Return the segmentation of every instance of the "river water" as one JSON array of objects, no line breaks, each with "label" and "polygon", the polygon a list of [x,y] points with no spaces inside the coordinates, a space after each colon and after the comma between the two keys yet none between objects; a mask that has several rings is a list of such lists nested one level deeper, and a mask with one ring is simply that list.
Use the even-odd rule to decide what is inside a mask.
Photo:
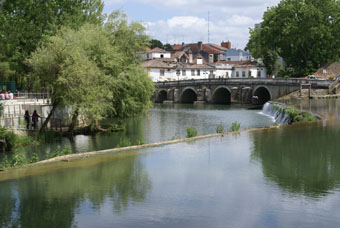
[{"label": "river water", "polygon": [[216,133],[216,127],[220,124],[224,125],[225,131],[230,130],[232,123],[237,121],[241,123],[241,129],[252,128],[258,128],[273,125],[272,118],[259,114],[260,110],[248,110],[249,106],[239,105],[228,106],[226,105],[206,105],[178,104],[172,105],[154,104],[154,108],[153,106],[146,115],[136,118],[131,118],[126,121],[126,131],[114,133],[101,133],[94,135],[78,135],[71,139],[66,137],[49,143],[24,148],[22,149],[29,155],[36,151],[41,159],[43,159],[59,147],[71,146],[73,153],[77,153],[108,149],[116,147],[121,141],[126,140],[133,145],[140,141],[147,143],[152,143],[170,140],[174,137],[181,138],[185,138],[186,134],[186,128],[193,126],[197,129],[199,135],[213,134]]},{"label": "river water", "polygon": [[340,223],[340,109],[340,100],[319,100],[315,101],[291,102],[297,106],[308,108],[326,118],[322,121],[311,124],[298,124],[277,129],[268,129],[200,140],[114,154],[109,154],[86,159],[34,168],[39,170],[33,175],[29,173],[10,180],[11,173],[0,173],[0,226],[5,227],[182,227],[230,227],[237,228],[260,227],[338,227]]}]

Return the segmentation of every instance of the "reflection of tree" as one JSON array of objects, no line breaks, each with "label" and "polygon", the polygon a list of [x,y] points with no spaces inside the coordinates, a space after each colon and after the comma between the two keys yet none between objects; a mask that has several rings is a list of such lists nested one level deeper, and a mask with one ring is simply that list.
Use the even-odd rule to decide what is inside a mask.
[{"label": "reflection of tree", "polygon": [[340,130],[336,128],[324,128],[321,126],[310,125],[308,126],[295,126],[278,130],[273,130],[262,132],[256,132],[253,134],[254,142],[254,148],[252,153],[252,157],[261,161],[264,175],[269,179],[275,182],[282,188],[294,193],[301,193],[311,197],[316,197],[324,195],[330,190],[339,185],[340,181],[340,141],[338,140],[340,136]]},{"label": "reflection of tree", "polygon": [[15,206],[16,202],[16,200],[12,191],[13,187],[12,183],[10,182],[0,183],[0,227],[10,227],[15,225],[11,222],[11,218],[14,213]]},{"label": "reflection of tree", "polygon": [[[17,210],[18,214],[12,217],[12,224],[18,224],[24,227],[72,227],[75,213],[80,204],[86,200],[90,201],[94,210],[99,210],[101,206],[105,202],[113,202],[113,210],[118,213],[122,210],[127,208],[129,201],[140,202],[144,200],[151,187],[151,183],[141,163],[135,155],[107,162],[103,162],[93,166],[86,166],[79,168],[66,169],[53,173],[30,177],[18,181],[17,187],[18,195],[18,204],[16,209],[13,189],[0,189],[6,193],[0,195],[0,203],[1,207],[0,212],[4,211],[9,214],[1,213],[1,223],[8,224],[11,219],[12,212]],[[8,185],[4,184],[5,188]]]}]

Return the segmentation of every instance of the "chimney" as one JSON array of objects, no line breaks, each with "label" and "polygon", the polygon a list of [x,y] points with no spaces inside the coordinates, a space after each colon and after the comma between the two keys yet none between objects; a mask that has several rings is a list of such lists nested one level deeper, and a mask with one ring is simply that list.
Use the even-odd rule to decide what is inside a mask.
[{"label": "chimney", "polygon": [[223,42],[222,40],[221,46],[227,49],[231,49],[231,42],[230,41],[226,42]]},{"label": "chimney", "polygon": [[202,41],[199,41],[198,44],[199,51],[202,51]]}]

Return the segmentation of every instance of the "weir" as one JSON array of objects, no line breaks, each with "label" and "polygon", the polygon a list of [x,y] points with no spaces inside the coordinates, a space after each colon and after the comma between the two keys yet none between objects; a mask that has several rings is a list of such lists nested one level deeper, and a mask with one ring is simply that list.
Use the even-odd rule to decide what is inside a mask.
[{"label": "weir", "polygon": [[265,103],[262,109],[262,113],[266,115],[271,116],[277,123],[282,124],[286,124],[290,123],[290,119],[285,111],[286,107],[284,104],[276,102],[268,102],[266,103]]}]

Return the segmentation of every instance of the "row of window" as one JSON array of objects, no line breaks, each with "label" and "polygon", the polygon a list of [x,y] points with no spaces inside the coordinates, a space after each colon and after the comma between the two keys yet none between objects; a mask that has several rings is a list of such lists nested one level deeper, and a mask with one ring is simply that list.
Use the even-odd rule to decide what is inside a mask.
[{"label": "row of window", "polygon": [[[180,70],[176,70],[176,75],[179,76],[181,75],[181,70],[182,72],[182,76],[186,76],[186,70],[184,69]],[[194,76],[200,76],[200,70],[193,70],[195,69],[191,70],[191,75]],[[165,70],[161,69],[160,72],[160,76],[164,76],[165,74]],[[246,71],[242,71],[242,77],[246,77]],[[261,77],[261,71],[257,71],[257,77]],[[236,77],[240,77],[240,72],[238,71],[236,71]],[[253,72],[249,71],[248,72],[248,77],[249,77],[253,76],[250,74]],[[229,73],[227,71],[226,76],[229,77]],[[212,74],[213,72],[211,71],[210,73]]]},{"label": "row of window", "polygon": [[[191,71],[191,75],[194,76],[200,76],[201,74],[200,70],[198,70],[192,69]],[[179,76],[181,75],[181,71],[182,71],[182,76],[186,76],[186,71],[184,68],[183,70],[176,70],[176,75]],[[164,76],[165,74],[165,70],[160,70],[160,76]]]},{"label": "row of window", "polygon": [[[242,71],[242,77],[246,77],[246,71]],[[257,77],[261,77],[261,71],[257,71]],[[252,76],[252,72],[250,71],[248,71],[248,77],[251,77]],[[238,71],[236,71],[236,77],[240,77],[240,74],[239,76],[240,72]]]}]

